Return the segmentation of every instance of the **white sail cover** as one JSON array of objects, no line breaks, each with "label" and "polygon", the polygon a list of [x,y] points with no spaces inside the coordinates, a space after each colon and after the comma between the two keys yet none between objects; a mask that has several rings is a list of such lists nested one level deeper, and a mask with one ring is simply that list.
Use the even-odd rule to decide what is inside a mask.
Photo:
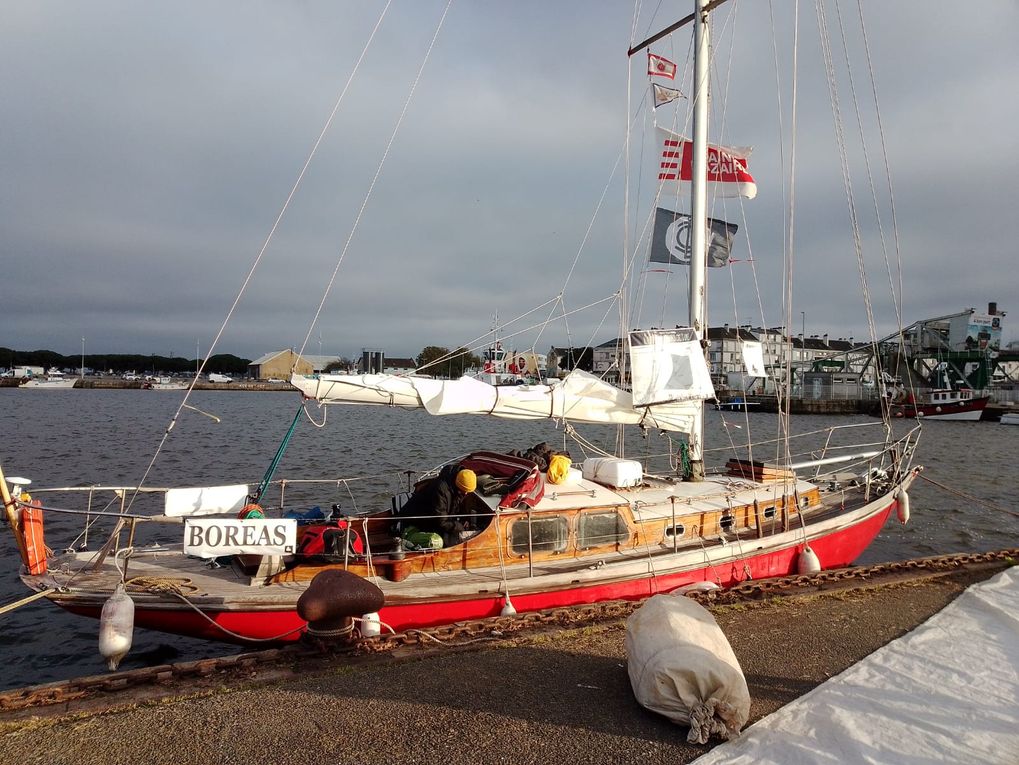
[{"label": "white sail cover", "polygon": [[326,404],[378,405],[406,408],[422,408],[434,415],[451,414],[482,414],[514,419],[538,419],[549,418],[600,424],[642,424],[651,428],[690,433],[694,416],[702,406],[701,398],[635,410],[632,395],[584,371],[574,370],[565,379],[545,385],[496,386],[468,377],[450,380],[380,374],[370,375],[320,375],[316,377],[293,376],[290,381],[305,397]]},{"label": "white sail cover", "polygon": [[693,331],[688,328],[678,328],[673,330],[639,330],[631,332],[629,337],[633,400],[634,405],[640,407],[695,400],[699,403],[705,399],[714,398],[715,394],[703,350]]}]

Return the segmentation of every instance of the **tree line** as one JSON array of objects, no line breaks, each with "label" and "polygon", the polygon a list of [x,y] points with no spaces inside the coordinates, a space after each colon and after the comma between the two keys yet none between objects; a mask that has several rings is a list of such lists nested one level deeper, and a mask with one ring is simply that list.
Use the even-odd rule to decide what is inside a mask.
[{"label": "tree line", "polygon": [[[196,360],[155,354],[85,354],[84,368],[105,373],[122,374],[129,372],[144,374],[163,373],[178,376],[191,376],[197,368]],[[450,351],[447,347],[428,345],[413,359],[422,373],[437,377],[458,378],[468,370],[482,366],[480,357],[463,347]],[[0,369],[28,366],[74,370],[82,367],[82,357],[78,355],[67,356],[48,350],[20,351],[0,346]],[[217,354],[208,359],[204,372],[234,375],[245,375],[251,361],[231,354]],[[359,361],[341,357],[324,368],[326,372],[356,372]]]},{"label": "tree line", "polygon": [[[170,357],[154,354],[85,354],[84,359],[85,368],[105,373],[121,374],[131,372],[144,374],[161,373],[183,376],[193,375],[197,367],[196,360],[179,357]],[[10,368],[28,366],[76,370],[82,366],[82,355],[67,356],[48,350],[21,351],[0,347],[0,367]],[[238,375],[246,374],[250,361],[231,354],[218,354],[208,358],[204,372]]]}]

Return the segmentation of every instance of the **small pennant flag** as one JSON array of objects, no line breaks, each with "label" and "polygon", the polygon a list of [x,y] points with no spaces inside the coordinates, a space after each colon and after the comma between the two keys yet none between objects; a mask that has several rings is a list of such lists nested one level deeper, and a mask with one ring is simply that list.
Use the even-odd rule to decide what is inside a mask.
[{"label": "small pennant flag", "polygon": [[677,68],[676,64],[664,58],[648,52],[648,76],[661,76],[671,79],[675,78]]},{"label": "small pennant flag", "polygon": [[655,109],[679,98],[684,97],[683,93],[679,90],[663,86],[656,83],[652,83],[652,87]]}]

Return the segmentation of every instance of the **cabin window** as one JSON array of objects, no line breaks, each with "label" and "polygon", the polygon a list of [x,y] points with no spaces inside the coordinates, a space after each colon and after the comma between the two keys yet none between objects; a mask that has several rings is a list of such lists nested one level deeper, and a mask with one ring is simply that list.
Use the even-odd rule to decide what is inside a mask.
[{"label": "cabin window", "polygon": [[809,497],[803,496],[805,497],[800,497],[800,508],[805,509],[809,507],[810,502]]},{"label": "cabin window", "polygon": [[685,535],[685,526],[682,524],[678,524],[674,526],[670,526],[666,528],[665,533],[666,537],[681,537]]},{"label": "cabin window", "polygon": [[629,535],[629,531],[624,521],[618,512],[612,511],[608,512],[594,512],[580,514],[578,534],[580,548],[586,548],[616,543],[626,540]]},{"label": "cabin window", "polygon": [[776,510],[775,506],[771,506],[764,508],[763,513],[764,518],[769,519],[774,518],[776,514]]},{"label": "cabin window", "polygon": [[568,524],[566,518],[562,516],[545,517],[519,520],[515,522],[511,528],[511,546],[514,553],[523,555],[527,555],[530,550],[534,552],[561,552],[566,549],[568,538]]},{"label": "cabin window", "polygon": [[735,522],[734,516],[730,514],[724,514],[719,519],[719,524],[720,528],[727,531],[732,529]]}]

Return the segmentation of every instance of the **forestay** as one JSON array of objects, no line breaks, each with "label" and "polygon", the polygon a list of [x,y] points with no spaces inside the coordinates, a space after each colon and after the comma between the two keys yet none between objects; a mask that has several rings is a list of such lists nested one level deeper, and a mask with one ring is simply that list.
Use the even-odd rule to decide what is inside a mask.
[{"label": "forestay", "polygon": [[379,374],[373,375],[321,375],[317,377],[292,376],[291,382],[306,397],[327,404],[383,405],[404,408],[422,408],[434,415],[453,414],[481,414],[513,419],[558,419],[597,424],[631,424],[671,431],[690,433],[695,415],[702,407],[703,391],[694,394],[694,400],[678,401],[635,410],[633,395],[591,374],[576,370],[563,379],[540,385],[496,386],[468,377],[447,380]]}]

